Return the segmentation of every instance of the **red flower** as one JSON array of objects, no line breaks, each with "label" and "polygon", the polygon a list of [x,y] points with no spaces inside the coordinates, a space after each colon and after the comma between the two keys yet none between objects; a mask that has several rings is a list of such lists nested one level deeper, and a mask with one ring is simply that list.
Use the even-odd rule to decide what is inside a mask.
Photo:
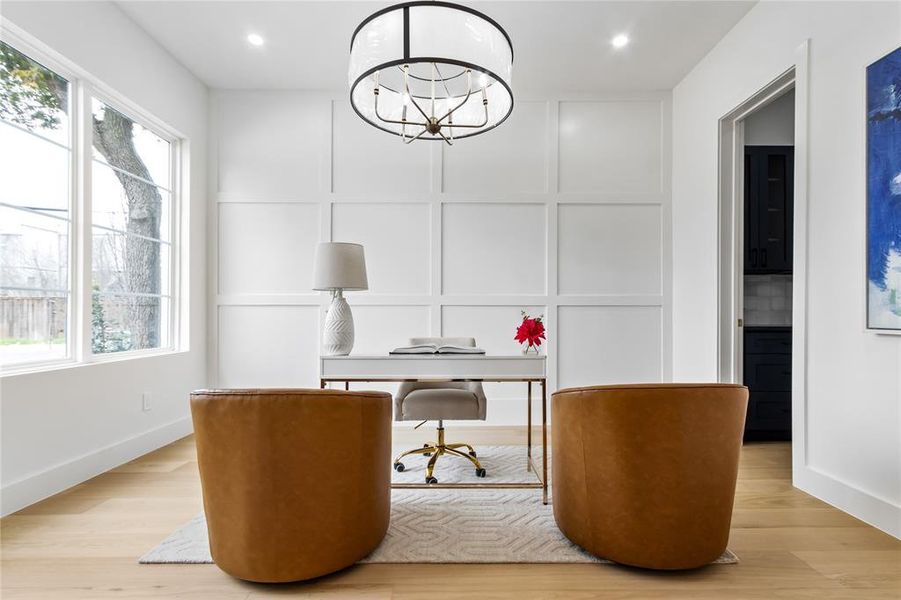
[{"label": "red flower", "polygon": [[516,334],[514,339],[522,344],[528,342],[528,347],[540,347],[541,341],[546,339],[545,334],[545,328],[540,318],[534,318],[524,315],[523,320],[521,325],[517,327]]}]

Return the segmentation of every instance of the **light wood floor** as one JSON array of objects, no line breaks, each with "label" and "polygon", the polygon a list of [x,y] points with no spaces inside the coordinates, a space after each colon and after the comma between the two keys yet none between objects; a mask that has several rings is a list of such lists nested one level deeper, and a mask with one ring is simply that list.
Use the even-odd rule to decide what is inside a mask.
[{"label": "light wood floor", "polygon": [[[729,546],[742,558],[739,565],[709,567],[685,573],[658,573],[614,566],[588,565],[361,565],[311,583],[280,586],[248,584],[232,579],[212,565],[138,565],[135,559],[202,509],[193,442],[188,437],[2,520],[2,598],[189,598],[242,599],[269,596],[378,599],[397,598],[616,598],[651,599],[666,598],[715,599],[767,598],[866,599],[901,598],[901,542],[791,487],[790,479],[790,445],[783,443],[752,444],[744,450]],[[477,433],[453,437],[481,443],[520,443],[523,433],[511,430],[484,429]],[[406,439],[426,433],[401,432]]]}]

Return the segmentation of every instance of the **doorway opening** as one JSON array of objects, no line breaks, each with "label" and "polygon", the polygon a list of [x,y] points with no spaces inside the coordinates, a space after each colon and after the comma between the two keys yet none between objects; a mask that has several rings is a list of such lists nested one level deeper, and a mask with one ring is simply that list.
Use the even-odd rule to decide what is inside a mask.
[{"label": "doorway opening", "polygon": [[791,372],[792,322],[791,303],[793,264],[794,112],[795,93],[793,88],[743,118],[744,151],[742,228],[743,266],[741,281],[742,293],[737,296],[742,311],[739,323],[742,332],[739,368],[740,379],[751,391],[745,429],[746,441],[771,440],[791,441]]},{"label": "doorway opening", "polygon": [[747,384],[751,393],[745,431],[745,440],[792,440],[793,470],[804,463],[805,381],[806,231],[806,46],[801,46],[797,63],[725,116],[719,122],[718,379],[722,382]]}]

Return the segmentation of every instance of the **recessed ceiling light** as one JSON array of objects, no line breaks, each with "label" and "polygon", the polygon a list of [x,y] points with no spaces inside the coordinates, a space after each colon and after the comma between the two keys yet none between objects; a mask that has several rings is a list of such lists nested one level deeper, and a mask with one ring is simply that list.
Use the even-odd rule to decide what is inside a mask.
[{"label": "recessed ceiling light", "polygon": [[630,41],[628,36],[624,34],[617,34],[611,41],[612,46],[615,48],[622,48],[626,46]]},{"label": "recessed ceiling light", "polygon": [[258,47],[264,45],[264,39],[260,35],[255,33],[247,34],[247,42],[253,46]]}]

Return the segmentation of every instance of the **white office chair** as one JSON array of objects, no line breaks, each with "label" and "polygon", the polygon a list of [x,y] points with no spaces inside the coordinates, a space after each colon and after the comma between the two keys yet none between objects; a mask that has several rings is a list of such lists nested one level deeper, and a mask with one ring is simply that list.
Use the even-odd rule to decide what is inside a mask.
[{"label": "white office chair", "polygon": [[[395,421],[438,421],[437,442],[401,453],[394,461],[394,469],[400,473],[406,469],[401,461],[405,456],[417,454],[431,457],[426,468],[425,483],[439,483],[433,472],[438,458],[444,455],[451,455],[467,459],[474,465],[476,477],[486,477],[486,471],[480,464],[475,449],[467,443],[445,443],[443,420],[486,420],[486,399],[481,383],[473,381],[449,381],[445,382],[404,382],[399,386],[395,399]],[[422,338],[411,338],[410,345],[428,344],[433,343],[440,345],[447,344],[476,347],[475,338],[426,337]]]}]

